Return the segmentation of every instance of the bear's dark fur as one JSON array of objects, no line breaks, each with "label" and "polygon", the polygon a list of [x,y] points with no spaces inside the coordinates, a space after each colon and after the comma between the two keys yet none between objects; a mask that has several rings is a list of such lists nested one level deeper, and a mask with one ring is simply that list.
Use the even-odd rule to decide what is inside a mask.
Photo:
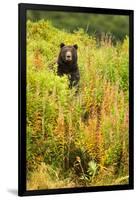
[{"label": "bear's dark fur", "polygon": [[63,76],[64,74],[68,75],[70,83],[69,86],[71,89],[73,86],[77,86],[78,88],[78,83],[80,79],[80,77],[77,61],[77,52],[78,46],[76,44],[72,46],[67,46],[63,43],[61,43],[60,46],[61,50],[60,48],[60,52],[59,54],[57,63],[58,63],[57,73],[59,76]]}]

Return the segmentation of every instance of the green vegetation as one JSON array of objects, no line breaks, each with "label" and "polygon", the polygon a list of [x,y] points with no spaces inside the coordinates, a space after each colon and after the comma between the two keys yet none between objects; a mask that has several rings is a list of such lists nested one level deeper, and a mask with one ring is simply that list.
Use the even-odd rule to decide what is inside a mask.
[{"label": "green vegetation", "polygon": [[[48,21],[41,20],[37,22],[27,21],[27,190],[37,189],[60,188],[105,185],[124,184],[128,183],[128,102],[128,55],[128,37],[125,37],[123,43],[118,43],[113,47],[111,38],[107,37],[102,38],[98,47],[95,37],[90,36],[81,29],[73,33],[69,33],[56,28]],[[59,51],[59,46],[62,41],[67,45],[78,43],[78,62],[81,76],[79,94],[75,95],[75,87],[71,91],[68,87],[68,76],[58,77],[56,73],[57,67],[56,61]]]},{"label": "green vegetation", "polygon": [[103,32],[108,33],[112,36],[113,41],[120,40],[122,40],[126,37],[124,36],[129,34],[129,17],[125,15],[113,15],[101,14],[83,13],[67,12],[43,11],[33,10],[29,10],[27,13],[27,17],[29,20],[36,21],[43,19],[51,21],[56,28],[62,29],[68,32],[73,32],[74,30],[78,30],[79,28],[83,28],[85,32],[89,34],[90,35],[96,35],[99,40]]}]

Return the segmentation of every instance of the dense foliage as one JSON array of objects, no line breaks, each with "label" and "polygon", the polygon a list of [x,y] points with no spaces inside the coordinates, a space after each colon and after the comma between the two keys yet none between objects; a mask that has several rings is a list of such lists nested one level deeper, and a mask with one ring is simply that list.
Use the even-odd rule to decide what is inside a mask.
[{"label": "dense foliage", "polygon": [[[128,37],[125,38],[123,43],[117,43],[117,45],[113,46],[109,37],[102,37],[98,47],[95,38],[90,36],[80,29],[74,33],[68,33],[56,28],[48,21],[41,20],[37,22],[27,21],[27,189],[42,189],[51,188],[74,187],[119,184],[128,183],[128,59]],[[81,76],[79,93],[75,95],[75,88],[71,89],[68,88],[68,76],[58,77],[56,73],[57,67],[56,61],[59,51],[59,46],[61,42],[68,44],[78,44],[78,62]]]},{"label": "dense foliage", "polygon": [[104,14],[84,13],[66,12],[46,11],[31,10],[27,11],[27,18],[33,21],[37,21],[41,19],[49,20],[52,21],[53,25],[58,28],[63,29],[68,32],[73,32],[74,30],[78,30],[80,27],[84,29],[84,31],[90,35],[95,35],[100,38],[100,36],[102,32],[111,34],[113,37],[114,42],[116,38],[118,40],[123,40],[125,36],[129,34],[129,17],[125,15],[126,16],[120,15],[112,15]]}]

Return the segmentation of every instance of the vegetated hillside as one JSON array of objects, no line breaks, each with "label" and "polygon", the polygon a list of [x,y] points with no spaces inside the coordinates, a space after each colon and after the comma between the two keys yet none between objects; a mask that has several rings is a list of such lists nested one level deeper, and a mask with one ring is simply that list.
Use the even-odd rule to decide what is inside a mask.
[{"label": "vegetated hillside", "polygon": [[[30,21],[27,22],[27,190],[36,189],[59,188],[89,186],[119,184],[124,184],[128,183],[128,63],[128,38],[127,36],[122,44],[118,43],[115,47],[111,43],[111,38],[103,36],[98,47],[96,41],[93,37],[88,36],[82,29],[74,33],[67,33],[53,27],[51,23],[42,20],[34,23]],[[75,89],[70,90],[68,87],[68,81],[67,76],[59,77],[56,75],[57,67],[56,61],[60,49],[59,45],[62,41],[66,44],[78,44],[78,62],[81,76],[79,94],[75,95]]]},{"label": "vegetated hillside", "polygon": [[49,11],[29,10],[27,12],[27,19],[34,21],[37,21],[41,19],[50,20],[51,20],[53,25],[58,28],[60,29],[64,29],[69,32],[73,32],[73,30],[77,29],[80,27],[84,29],[89,35],[95,34],[96,32],[96,36],[99,37],[102,32],[109,32],[111,33],[113,37],[113,41],[118,40],[119,40],[123,41],[124,37],[129,34],[129,16],[119,15],[100,14],[88,13],[68,12]]}]

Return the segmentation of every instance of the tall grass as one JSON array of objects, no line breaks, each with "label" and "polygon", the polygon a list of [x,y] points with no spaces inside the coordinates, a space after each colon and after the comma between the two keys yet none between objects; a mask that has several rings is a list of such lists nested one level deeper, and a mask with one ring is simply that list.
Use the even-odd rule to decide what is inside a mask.
[{"label": "tall grass", "polygon": [[[36,189],[74,187],[119,184],[124,184],[128,183],[128,128],[128,57],[128,37],[126,37],[123,43],[117,43],[114,47],[111,42],[111,38],[103,37],[98,46],[95,38],[86,34],[82,29],[73,33],[67,33],[56,28],[54,28],[50,22],[41,20],[36,22],[27,21],[27,190]],[[78,43],[78,63],[81,75],[79,94],[75,96],[75,88],[70,90],[68,87],[68,76],[58,77],[56,73],[57,67],[56,61],[59,51],[59,46],[61,41],[68,45]],[[78,157],[82,168],[76,169],[75,164]]]}]

